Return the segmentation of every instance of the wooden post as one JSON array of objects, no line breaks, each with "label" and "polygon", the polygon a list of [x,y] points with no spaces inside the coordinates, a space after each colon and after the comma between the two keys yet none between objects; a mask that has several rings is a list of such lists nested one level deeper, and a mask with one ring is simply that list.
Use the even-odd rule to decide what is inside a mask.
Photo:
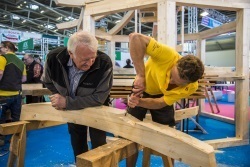
[{"label": "wooden post", "polygon": [[26,124],[22,124],[24,125],[20,125],[22,130],[21,131],[20,133],[16,133],[12,136],[11,140],[10,149],[10,153],[8,161],[8,167],[14,167],[12,166],[23,167],[24,165],[24,161],[26,145]]}]

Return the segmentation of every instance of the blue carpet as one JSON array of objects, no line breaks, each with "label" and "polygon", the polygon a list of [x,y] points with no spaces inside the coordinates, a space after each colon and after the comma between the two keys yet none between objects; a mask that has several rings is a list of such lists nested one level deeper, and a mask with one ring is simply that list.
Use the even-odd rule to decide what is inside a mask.
[{"label": "blue carpet", "polygon": [[[60,126],[49,128],[37,130],[29,131],[27,135],[27,142],[25,160],[25,167],[69,167],[74,163],[74,159],[70,144],[70,140],[68,132],[67,125],[60,125]],[[200,116],[199,122],[202,126],[209,134],[204,134],[199,131],[190,131],[195,128],[195,124],[191,121],[189,121],[189,134],[201,140],[216,139],[220,138],[233,137],[235,133],[234,125],[229,124],[225,123],[215,120],[207,118]],[[250,167],[250,145],[244,145],[246,146],[241,146],[221,149],[216,152],[216,157],[218,167]],[[158,167],[163,166],[161,158],[156,156],[151,156],[151,167]],[[6,156],[0,157],[0,167],[6,167],[8,155],[4,155]],[[142,167],[142,154],[140,151],[137,166]],[[188,166],[180,162],[175,162],[175,167],[186,167]],[[119,165],[121,167],[125,167],[125,161],[121,161]],[[6,144],[5,147],[9,147]]]}]

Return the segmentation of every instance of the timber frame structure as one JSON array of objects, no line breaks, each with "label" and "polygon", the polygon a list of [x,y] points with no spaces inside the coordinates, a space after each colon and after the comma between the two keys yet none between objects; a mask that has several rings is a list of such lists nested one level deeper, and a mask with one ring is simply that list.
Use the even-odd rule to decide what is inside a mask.
[{"label": "timber frame structure", "polygon": [[[58,0],[54,1],[59,5],[68,6],[82,6],[82,10],[80,18],[74,21],[57,25],[60,29],[78,26],[77,27],[78,30],[82,28],[91,32],[99,38],[110,41],[111,45],[110,44],[111,57],[114,62],[115,52],[115,42],[128,42],[128,36],[115,35],[126,23],[127,20],[131,18],[132,11],[136,9],[157,8],[158,40],[159,41],[173,47],[176,47],[177,40],[197,40],[197,47],[198,49],[197,54],[204,62],[205,58],[205,43],[206,39],[227,32],[236,31],[236,70],[235,72],[220,74],[216,79],[225,81],[232,80],[236,82],[235,119],[235,137],[206,141],[216,148],[220,148],[241,145],[249,143],[248,114],[249,78],[248,80],[249,70],[249,60],[250,38],[250,24],[247,18],[250,16],[250,4],[249,0],[170,0],[115,0],[117,1],[109,0],[78,0],[70,3],[65,0]],[[207,8],[225,10],[236,11],[237,13],[236,21],[221,26],[213,29],[194,34],[188,34],[176,37],[176,27],[172,24],[176,22],[176,6],[192,6],[202,8]],[[108,33],[95,30],[95,21],[106,16],[106,15],[124,11],[129,11],[126,18],[125,18],[111,30]],[[213,80],[216,78],[206,78]],[[208,74],[209,74],[209,71],[204,71]]]}]

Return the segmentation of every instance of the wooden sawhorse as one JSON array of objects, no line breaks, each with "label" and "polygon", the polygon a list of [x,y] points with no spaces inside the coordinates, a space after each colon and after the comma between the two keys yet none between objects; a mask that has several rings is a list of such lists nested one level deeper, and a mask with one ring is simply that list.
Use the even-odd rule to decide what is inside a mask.
[{"label": "wooden sawhorse", "polygon": [[24,121],[19,121],[17,122],[6,123],[4,124],[0,124],[0,134],[3,135],[9,135],[13,134],[12,139],[11,137],[10,149],[9,147],[10,152],[8,162],[8,167],[14,167],[12,166],[23,167],[24,165],[25,154],[26,146],[26,132],[29,130],[39,129],[63,124],[65,124],[61,122],[49,121],[30,121],[32,122]]}]

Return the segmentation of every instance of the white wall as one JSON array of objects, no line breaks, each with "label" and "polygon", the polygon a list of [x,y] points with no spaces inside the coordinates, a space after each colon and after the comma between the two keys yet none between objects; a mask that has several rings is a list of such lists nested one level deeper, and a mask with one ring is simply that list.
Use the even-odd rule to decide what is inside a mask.
[{"label": "white wall", "polygon": [[220,67],[234,67],[235,65],[235,50],[227,50],[223,51],[218,51],[206,52],[205,61],[205,65],[215,66]]}]

